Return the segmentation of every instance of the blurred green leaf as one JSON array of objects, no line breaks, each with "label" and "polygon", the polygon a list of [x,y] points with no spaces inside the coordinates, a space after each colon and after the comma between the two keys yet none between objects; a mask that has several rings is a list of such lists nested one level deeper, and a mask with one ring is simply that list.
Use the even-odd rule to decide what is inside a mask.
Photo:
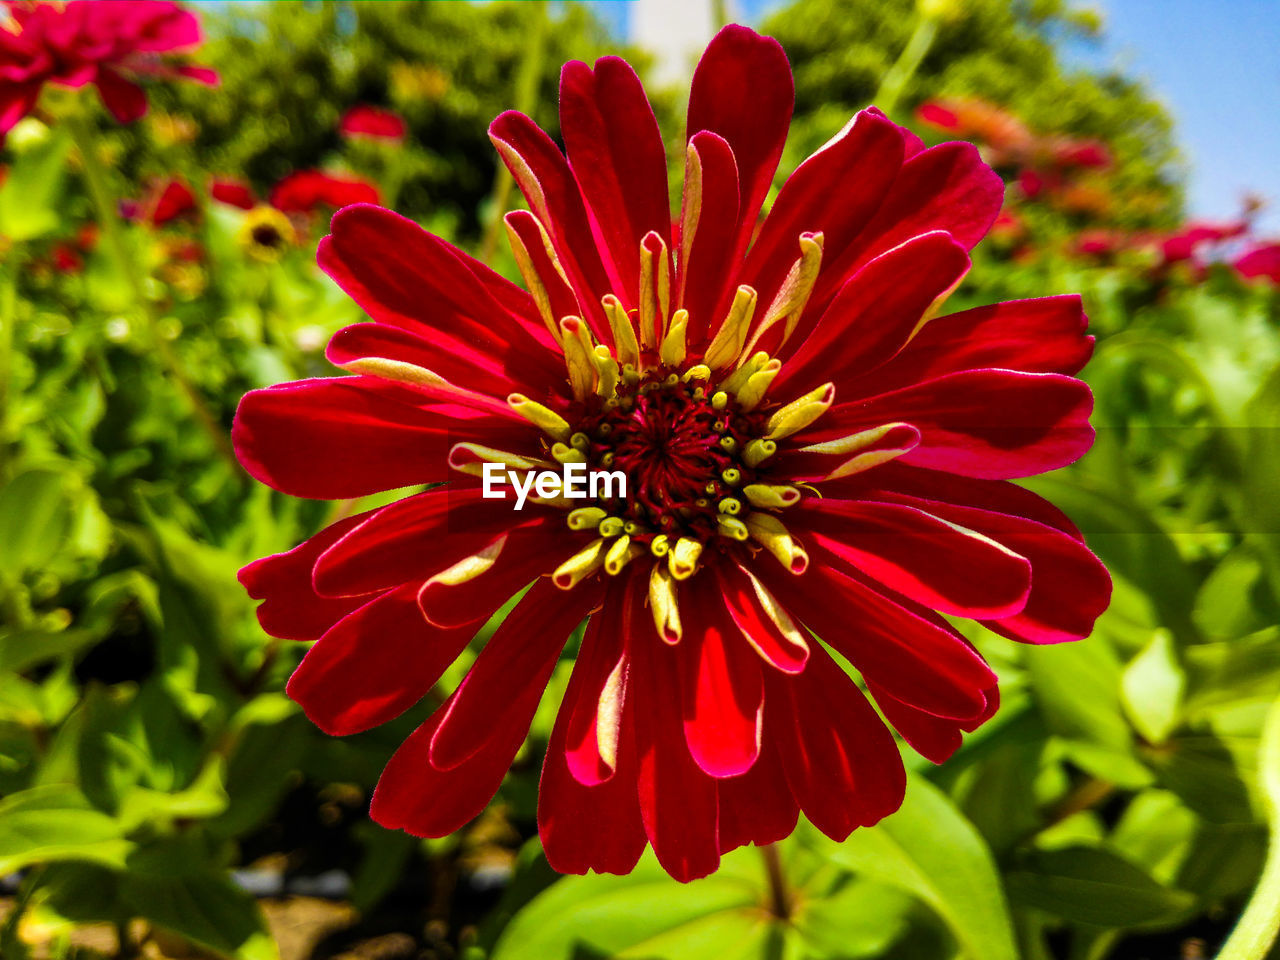
[{"label": "blurred green leaf", "polygon": [[121,897],[135,913],[201,946],[240,960],[278,960],[279,952],[268,932],[261,912],[253,897],[239,889],[222,872],[180,877],[153,875],[135,872],[126,875],[121,883]]},{"label": "blurred green leaf", "polygon": [[69,786],[41,786],[16,793],[0,801],[0,875],[5,875],[33,864],[64,860],[82,860],[122,868],[132,846],[125,838],[120,823],[92,807],[82,793]]},{"label": "blurred green leaf", "polygon": [[1194,895],[1162,886],[1141,869],[1121,857],[1102,848],[1079,846],[1033,853],[1008,878],[1009,894],[1014,901],[1075,922],[1106,927],[1132,927],[1154,922],[1174,920],[1188,912],[1195,904]]},{"label": "blurred green leaf", "polygon": [[1150,744],[1162,744],[1178,723],[1182,697],[1186,684],[1186,676],[1178,660],[1172,637],[1165,631],[1157,631],[1150,642],[1124,669],[1121,680],[1122,701],[1125,711],[1136,729]]},{"label": "blurred green leaf", "polygon": [[21,473],[0,490],[0,573],[16,578],[47,563],[61,548],[72,519],[71,505],[63,475],[55,470],[37,469]]},{"label": "blurred green leaf", "polygon": [[990,852],[982,838],[942,791],[920,777],[911,777],[903,807],[876,826],[858,829],[843,844],[833,844],[809,829],[805,835],[834,862],[865,877],[900,889],[922,900],[945,922],[965,956],[975,960],[1017,960],[1013,931],[1001,881]]},{"label": "blurred green leaf", "polygon": [[0,235],[15,241],[28,241],[54,230],[60,223],[58,208],[72,139],[65,128],[59,127],[53,130],[45,141],[22,152],[9,167],[8,174],[0,188]]}]

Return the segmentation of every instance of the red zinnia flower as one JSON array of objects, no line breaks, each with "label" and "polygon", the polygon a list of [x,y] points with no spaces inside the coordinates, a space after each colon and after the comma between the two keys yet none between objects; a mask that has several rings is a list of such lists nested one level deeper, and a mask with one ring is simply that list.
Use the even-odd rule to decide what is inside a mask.
[{"label": "red zinnia flower", "polygon": [[182,63],[169,56],[196,46],[201,40],[197,18],[174,3],[155,0],[72,0],[66,3],[40,3],[5,0],[11,18],[0,26],[0,135],[4,134],[33,109],[45,82],[76,88],[94,83],[106,108],[122,123],[134,122],[146,112],[146,95],[135,79],[150,76],[181,76],[211,85],[218,81],[215,71]]},{"label": "red zinnia flower", "polygon": [[194,195],[188,186],[181,179],[171,179],[155,185],[141,205],[140,216],[154,226],[161,226],[180,217],[198,210]]},{"label": "red zinnia flower", "polygon": [[406,124],[400,116],[389,110],[367,105],[359,105],[347,111],[340,120],[339,129],[342,136],[349,138],[365,138],[398,142],[403,141],[406,133]]},{"label": "red zinnia flower", "polygon": [[218,202],[245,210],[249,210],[257,205],[257,200],[251,186],[245,182],[234,178],[215,178],[212,182],[210,188],[211,197]]},{"label": "red zinnia flower", "polygon": [[[1012,639],[1046,644],[1085,637],[1109,598],[1109,577],[1070,522],[1047,502],[1009,481],[1071,463],[1092,444],[1090,391],[1073,375],[1092,353],[1079,297],[1016,301],[931,319],[1001,207],[1002,182],[964,142],[931,148],[869,108],[794,172],[756,230],[789,125],[794,87],[778,43],[733,25],[713,39],[692,80],[683,209],[672,222],[662,138],[637,76],[620,58],[565,65],[559,105],[568,158],[527,116],[506,112],[489,134],[530,204],[505,218],[528,293],[394,212],[363,205],[338,212],[318,263],[374,319],[336,333],[327,356],[353,376],[299,381],[247,394],[232,431],[241,461],[255,477],[295,497],[349,498],[422,483],[448,483],[334,524],[292,551],[253,563],[240,574],[270,634],[315,642],[287,688],[325,731],[347,735],[390,720],[424,696],[496,608],[532,582],[461,684],[390,760],[371,804],[376,821],[428,837],[449,834],[478,814],[496,791],[520,745],[569,634],[588,621],[543,764],[538,819],[547,858],[561,872],[630,871],[648,841],[670,874],[684,881],[714,871],[724,850],[788,836],[800,812],[837,839],[897,809],[906,782],[896,741],[826,645],[857,668],[886,719],[924,756],[940,762],[997,709],[996,674],[941,614],[974,618]],[[482,495],[483,466],[498,463],[526,483],[533,470],[578,463],[625,473],[627,493],[588,501],[541,496],[521,510]]]},{"label": "red zinnia flower", "polygon": [[285,213],[309,213],[321,206],[338,208],[357,203],[379,203],[379,193],[376,186],[359,178],[334,176],[315,170],[302,170],[288,175],[271,190],[270,204]]}]

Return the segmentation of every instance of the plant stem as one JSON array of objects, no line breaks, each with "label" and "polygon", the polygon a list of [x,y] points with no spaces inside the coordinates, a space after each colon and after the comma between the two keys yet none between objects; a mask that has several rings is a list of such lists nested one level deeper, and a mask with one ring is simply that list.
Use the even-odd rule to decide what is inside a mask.
[{"label": "plant stem", "polygon": [[1218,956],[1218,960],[1262,960],[1267,957],[1280,929],[1280,698],[1270,708],[1261,739],[1258,760],[1258,769],[1270,824],[1270,843],[1262,875],[1240,919]]},{"label": "plant stem", "polygon": [[892,118],[902,94],[931,47],[937,33],[937,20],[920,13],[913,32],[897,60],[885,74],[872,102]]},{"label": "plant stem", "polygon": [[16,316],[17,256],[10,250],[0,271],[0,486],[7,482],[9,470],[9,417],[13,351]]},{"label": "plant stem", "polygon": [[[532,10],[529,27],[531,32],[525,48],[515,86],[515,109],[526,114],[531,114],[536,106],[538,85],[542,72],[548,28],[547,0],[537,0],[528,5]],[[509,206],[513,184],[512,175],[503,162],[499,161],[492,190],[491,219],[486,228],[481,247],[480,260],[491,267],[497,250],[497,241],[504,224],[504,216]]]},{"label": "plant stem", "polygon": [[179,356],[162,333],[154,307],[147,296],[143,277],[124,237],[116,202],[108,186],[96,153],[93,135],[83,117],[77,113],[70,113],[64,119],[80,154],[84,180],[94,206],[101,234],[107,249],[129,286],[138,310],[146,324],[151,341],[162,364],[187,398],[198,420],[208,435],[215,449],[231,468],[233,476],[239,481],[243,476],[228,436],[210,409],[186,370]]},{"label": "plant stem", "polygon": [[792,907],[791,897],[786,882],[785,874],[776,843],[758,847],[764,860],[770,891],[770,912],[779,920],[789,920]]}]

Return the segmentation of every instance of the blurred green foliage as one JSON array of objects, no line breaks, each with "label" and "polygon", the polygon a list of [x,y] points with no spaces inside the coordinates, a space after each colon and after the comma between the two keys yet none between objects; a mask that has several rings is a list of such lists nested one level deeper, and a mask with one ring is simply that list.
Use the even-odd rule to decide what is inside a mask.
[{"label": "blurred green foliage", "polygon": [[[302,240],[272,263],[245,255],[242,213],[206,201],[206,173],[247,174],[261,190],[290,169],[335,162],[385,178],[393,172],[333,133],[339,114],[356,101],[392,104],[411,121],[400,209],[474,245],[495,169],[484,127],[506,105],[532,8],[506,4],[276,4],[210,11],[203,58],[223,73],[223,89],[161,88],[148,121],[76,146],[62,123],[9,147],[0,199],[0,872],[12,890],[0,909],[0,957],[76,956],[70,931],[87,922],[113,923],[129,937],[142,917],[148,949],[181,956],[181,942],[246,960],[276,957],[260,906],[231,871],[252,866],[310,879],[338,869],[372,929],[418,932],[424,956],[804,957],[1029,960],[1195,956],[1194,937],[1216,948],[1238,916],[1263,867],[1269,809],[1275,818],[1280,733],[1260,738],[1280,681],[1280,296],[1213,266],[1203,278],[1126,256],[1104,265],[1071,258],[1059,243],[1071,224],[1046,219],[1031,258],[989,241],[949,310],[998,299],[1082,291],[1100,344],[1086,374],[1097,396],[1098,447],[1078,465],[1033,484],[1072,514],[1116,577],[1115,601],[1088,641],[1050,648],[1024,648],[970,626],[964,628],[1000,672],[1004,706],[943,768],[908,753],[912,782],[902,811],[836,845],[802,824],[769,871],[755,849],[733,853],[716,876],[681,889],[647,858],[630,877],[554,878],[533,839],[538,764],[570,663],[561,663],[526,746],[487,816],[452,838],[424,843],[367,822],[367,799],[385,759],[438,700],[435,696],[385,728],[338,741],[319,733],[282,693],[302,646],[265,637],[234,574],[248,560],[290,547],[337,516],[372,505],[297,502],[250,483],[221,457],[177,379],[186,377],[223,430],[245,389],[332,371],[321,355],[326,336],[361,315],[313,265],[321,218],[298,222]],[[947,92],[977,92],[1015,108],[1035,129],[1103,137],[1120,155],[1120,177],[1163,198],[1153,222],[1178,218],[1177,189],[1166,181],[1171,145],[1167,118],[1128,81],[1063,73],[1051,53],[1063,30],[1090,28],[1062,4],[979,1],[945,24],[903,102]],[[913,28],[906,0],[807,1],[770,21],[796,64],[799,101],[791,164],[867,102]],[[107,173],[115,196],[139,197],[146,175],[184,171],[200,195],[198,212],[159,229],[135,222],[122,228],[124,264],[103,240],[78,247],[80,270],[54,258],[93,217],[82,173],[124,159]],[[554,129],[554,76],[561,59],[614,49],[578,7],[556,9],[536,115]],[[446,692],[469,666],[467,655],[441,681]]]}]

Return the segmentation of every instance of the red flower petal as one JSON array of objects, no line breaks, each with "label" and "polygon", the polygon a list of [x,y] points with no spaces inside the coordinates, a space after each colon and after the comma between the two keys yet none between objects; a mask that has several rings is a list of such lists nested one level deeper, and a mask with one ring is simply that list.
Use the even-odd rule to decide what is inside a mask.
[{"label": "red flower petal", "polygon": [[145,93],[140,86],[124,78],[118,73],[104,66],[98,70],[95,82],[103,104],[119,123],[131,123],[141,118],[147,112],[147,102]]},{"label": "red flower petal", "polygon": [[720,30],[705,50],[692,79],[686,128],[689,139],[704,130],[717,134],[727,142],[737,163],[740,191],[738,236],[735,261],[745,250],[781,156],[793,110],[794,88],[790,67],[781,45],[771,37],[764,37],[741,25],[729,25]]},{"label": "red flower petal", "polygon": [[784,630],[777,617],[788,617],[787,612],[779,607],[773,612],[767,605],[777,604],[761,584],[745,569],[735,564],[716,564],[715,572],[727,613],[731,621],[760,656],[772,667],[787,673],[796,673],[803,669],[809,657],[808,640],[790,623],[786,624],[791,630]]},{"label": "red flower petal", "polygon": [[430,762],[439,770],[449,770],[464,764],[470,757],[483,751],[491,739],[503,740],[506,730],[526,731],[569,634],[599,602],[602,586],[597,579],[583,584],[566,594],[545,578],[537,582],[507,616],[485,646],[455,694],[431,742]]},{"label": "red flower petal", "polygon": [[416,603],[417,584],[408,584],[375,598],[337,623],[314,644],[288,682],[286,693],[302,706],[308,717],[325,732],[338,737],[357,733],[395,718],[424,696],[461,652],[476,631],[472,625],[445,631],[427,624]]},{"label": "red flower petal", "polygon": [[787,780],[799,805],[813,825],[836,841],[844,840],[855,827],[874,824],[900,806],[905,793],[905,771],[894,739],[855,685],[823,650],[816,650],[805,671],[795,676],[769,674],[768,695],[771,705],[777,703],[784,718],[776,727]]},{"label": "red flower petal", "polygon": [[716,778],[735,777],[749,770],[759,754],[763,717],[763,689],[760,663],[736,629],[726,629],[727,616],[715,607],[720,603],[712,588],[688,583],[691,589],[681,590],[685,622],[683,636],[677,648],[681,656],[681,684],[685,738],[692,758],[705,773]]},{"label": "red flower petal", "polygon": [[[762,743],[759,757],[749,770],[741,776],[720,780],[717,784],[719,850],[723,854],[746,844],[764,845],[786,839],[794,830],[799,816],[799,806],[790,788],[777,744],[778,737],[770,729]],[[787,722],[787,718],[775,718],[773,723]]]},{"label": "red flower petal", "polygon": [[[250,392],[240,401],[231,435],[240,461],[251,475],[278,490],[294,496],[327,499],[357,497],[384,490],[448,479],[447,451],[456,441],[457,422],[405,401],[405,389],[367,376],[296,381]],[[479,432],[493,436],[510,427],[490,418],[478,418],[466,429],[472,438]]]},{"label": "red flower petal", "polygon": [[905,421],[921,430],[921,443],[901,458],[902,462],[971,477],[999,479],[1028,476],[1052,470],[1078,460],[1092,445],[1094,432],[1088,421],[1092,408],[1092,393],[1082,381],[1059,375],[989,369],[958,372],[865,399],[837,404],[801,437],[806,444],[836,438],[890,422]]},{"label": "red flower petal", "polygon": [[290,551],[262,558],[247,565],[239,571],[238,578],[251,598],[265,601],[256,608],[259,622],[268,634],[283,639],[308,641],[317,639],[340,619],[366,602],[368,598],[354,597],[332,598],[320,596],[313,587],[312,572],[317,558],[337,540],[369,517],[371,513],[363,513],[333,523]]},{"label": "red flower petal", "polygon": [[732,290],[735,245],[738,241],[739,205],[740,201],[738,171],[732,149],[722,137],[709,131],[700,131],[689,139],[681,221],[679,271],[674,304],[689,312],[687,333],[688,343],[696,347],[704,343],[723,316],[719,306]]},{"label": "red flower petal", "polygon": [[799,532],[808,529],[807,540],[893,590],[932,608],[955,616],[995,618],[1019,613],[1028,599],[1032,567],[1027,559],[997,543],[940,519],[924,510],[897,504],[866,501],[843,501],[826,498],[805,502],[792,509]]},{"label": "red flower petal", "polygon": [[617,56],[597,59],[594,72],[584,62],[572,61],[563,66],[560,84],[560,121],[569,163],[610,258],[616,280],[613,290],[628,307],[638,306],[639,243],[652,230],[668,241],[671,235],[665,150],[656,119],[640,82],[631,66]]}]

